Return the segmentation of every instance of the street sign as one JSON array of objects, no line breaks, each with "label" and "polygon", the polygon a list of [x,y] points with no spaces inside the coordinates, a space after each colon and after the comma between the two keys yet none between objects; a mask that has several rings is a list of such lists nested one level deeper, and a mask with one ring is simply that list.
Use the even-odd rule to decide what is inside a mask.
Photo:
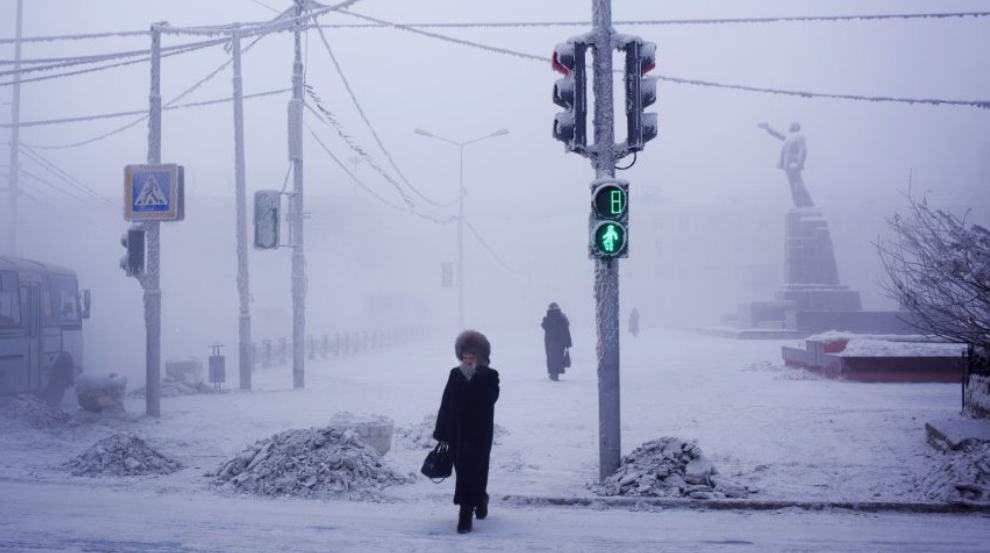
[{"label": "street sign", "polygon": [[274,190],[255,192],[254,199],[254,248],[259,249],[277,249],[279,245],[279,232],[281,192]]},{"label": "street sign", "polygon": [[184,219],[184,167],[174,164],[147,164],[125,166],[125,183],[124,219],[128,221],[174,221]]}]

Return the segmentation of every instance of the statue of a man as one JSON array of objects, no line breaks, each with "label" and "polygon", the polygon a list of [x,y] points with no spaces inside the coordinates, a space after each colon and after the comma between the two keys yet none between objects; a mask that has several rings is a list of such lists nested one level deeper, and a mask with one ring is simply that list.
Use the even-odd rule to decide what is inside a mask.
[{"label": "statue of a man", "polygon": [[763,122],[757,126],[764,129],[771,135],[783,142],[778,167],[785,171],[790,185],[791,193],[795,207],[814,207],[813,201],[803,182],[802,172],[807,155],[807,149],[805,139],[800,130],[800,124],[796,122],[792,123],[789,129],[789,134],[785,135]]}]

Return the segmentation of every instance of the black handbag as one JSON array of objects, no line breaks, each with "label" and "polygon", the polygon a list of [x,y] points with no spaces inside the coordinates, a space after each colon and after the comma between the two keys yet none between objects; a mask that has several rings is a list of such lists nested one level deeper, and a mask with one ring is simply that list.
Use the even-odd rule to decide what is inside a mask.
[{"label": "black handbag", "polygon": [[567,368],[571,367],[571,359],[569,354],[569,350],[565,350],[563,357],[563,368]]},{"label": "black handbag", "polygon": [[451,476],[453,469],[453,456],[448,445],[444,442],[439,442],[428,454],[422,465],[421,473],[432,480],[440,479],[439,481]]}]

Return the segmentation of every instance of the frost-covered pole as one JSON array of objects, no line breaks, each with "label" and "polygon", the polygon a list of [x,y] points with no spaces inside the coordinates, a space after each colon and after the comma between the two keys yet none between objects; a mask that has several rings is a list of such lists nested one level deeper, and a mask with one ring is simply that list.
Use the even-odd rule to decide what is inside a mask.
[{"label": "frost-covered pole", "polygon": [[232,36],[234,125],[235,143],[235,166],[237,225],[236,231],[238,268],[237,275],[237,283],[239,298],[239,384],[241,389],[250,390],[252,386],[251,375],[253,364],[253,351],[251,339],[251,326],[247,239],[247,221],[245,163],[243,115],[243,100],[241,62],[241,41],[240,32],[235,30]]},{"label": "frost-covered pole", "polygon": [[16,255],[17,242],[19,178],[19,128],[21,87],[20,82],[21,54],[22,50],[21,46],[23,14],[23,0],[18,0],[16,15],[16,31],[14,73],[16,81],[13,85],[11,115],[10,158],[8,169],[9,214],[8,219],[8,238],[7,251],[9,255]]},{"label": "frost-covered pole", "polygon": [[[147,264],[146,272],[141,279],[144,295],[146,331],[146,415],[154,417],[160,417],[160,367],[161,307],[160,272],[160,221],[146,221],[144,227],[146,232]],[[151,24],[151,84],[149,98],[149,128],[147,164],[161,164],[162,119],[161,82],[160,76],[161,58],[161,24]]]},{"label": "frost-covered pole", "polygon": [[[305,304],[306,284],[303,230],[303,154],[302,131],[303,107],[303,65],[301,53],[301,32],[302,20],[298,19],[294,33],[294,55],[292,85],[293,94],[289,107],[289,128],[290,158],[293,165],[293,192],[290,197],[290,210],[289,214],[292,242],[293,356],[293,388],[303,388],[305,372]],[[295,12],[297,19],[304,13],[303,0],[295,0],[296,7]]]},{"label": "frost-covered pole", "polygon": [[[599,406],[599,435],[600,479],[605,481],[620,465],[620,400],[619,295],[618,258],[596,258],[595,263],[595,293],[596,307]],[[595,153],[594,162],[597,179],[615,177],[613,78],[611,0],[592,0],[593,20],[594,28],[592,32],[595,50],[593,70],[595,103],[594,110]]]},{"label": "frost-covered pole", "polygon": [[464,172],[463,154],[465,144],[459,144],[459,211],[457,229],[458,261],[457,272],[458,302],[458,332],[465,330],[465,323],[464,319],[465,307],[464,257],[464,243],[463,239],[464,223],[464,199],[465,193],[463,176]]}]

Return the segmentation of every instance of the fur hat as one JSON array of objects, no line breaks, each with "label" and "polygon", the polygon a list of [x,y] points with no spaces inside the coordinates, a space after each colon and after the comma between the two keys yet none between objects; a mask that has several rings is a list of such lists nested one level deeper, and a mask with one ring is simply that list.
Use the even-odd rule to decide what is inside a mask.
[{"label": "fur hat", "polygon": [[560,310],[560,309],[559,305],[555,302],[551,302],[548,307],[548,310]]},{"label": "fur hat", "polygon": [[473,330],[465,330],[458,335],[455,342],[455,353],[458,360],[461,360],[463,353],[469,353],[474,354],[478,359],[480,365],[488,366],[490,362],[490,357],[491,347],[489,341],[484,335],[477,331]]}]

